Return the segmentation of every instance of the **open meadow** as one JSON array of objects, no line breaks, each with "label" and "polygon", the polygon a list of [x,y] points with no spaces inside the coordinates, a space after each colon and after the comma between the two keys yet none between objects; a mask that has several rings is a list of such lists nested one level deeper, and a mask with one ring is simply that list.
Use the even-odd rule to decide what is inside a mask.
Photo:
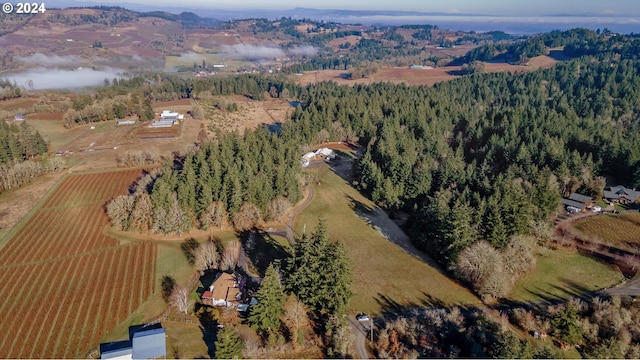
[{"label": "open meadow", "polygon": [[382,233],[357,215],[354,206],[358,203],[365,207],[374,209],[375,205],[333,172],[331,168],[325,166],[312,170],[312,176],[317,177],[319,184],[314,186],[313,200],[297,217],[295,223],[296,233],[301,234],[306,226],[306,232],[311,232],[320,218],[325,218],[331,241],[343,241],[352,264],[353,282],[351,288],[354,294],[350,306],[352,312],[367,312],[373,314],[379,314],[402,307],[421,306],[478,305],[481,301],[464,287],[449,278],[439,270],[408,253],[400,247],[386,239]]},{"label": "open meadow", "polygon": [[0,341],[0,358],[60,358],[85,357],[88,350],[122,321],[154,292],[156,245],[149,242],[122,242],[103,233],[108,220],[102,207],[107,200],[119,194],[124,194],[133,180],[141,174],[140,170],[72,175],[63,179],[8,236],[0,253],[0,280],[3,284],[0,305],[0,330],[4,335]]},{"label": "open meadow", "polygon": [[536,247],[534,253],[536,257],[536,267],[534,271],[522,277],[517,281],[508,297],[511,300],[521,302],[537,302],[545,300],[566,298],[604,289],[620,283],[625,278],[620,270],[615,266],[585,255],[578,252],[564,249],[555,249]]}]

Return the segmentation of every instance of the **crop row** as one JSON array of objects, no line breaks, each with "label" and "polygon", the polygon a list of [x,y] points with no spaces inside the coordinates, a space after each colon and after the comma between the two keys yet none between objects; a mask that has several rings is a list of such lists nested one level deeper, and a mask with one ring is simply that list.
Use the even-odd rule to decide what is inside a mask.
[{"label": "crop row", "polygon": [[[104,203],[116,195],[125,193],[130,183],[140,174],[138,170],[131,171],[71,176],[48,198],[44,205],[12,238],[0,254],[0,266],[26,262],[31,262],[59,257],[117,244],[116,240],[102,235],[103,226],[107,223],[107,219],[104,215]],[[80,199],[86,199],[81,202],[92,205],[78,206],[72,206],[73,202],[79,203]],[[32,251],[24,251],[25,247]],[[101,197],[96,198],[97,194]]]},{"label": "crop row", "polygon": [[122,321],[153,292],[156,246],[150,242],[121,246],[117,240],[103,234],[103,228],[109,222],[104,212],[104,205],[110,198],[126,192],[131,182],[141,173],[137,169],[131,171],[69,176],[50,195],[44,203],[0,251],[0,330],[4,335],[0,339],[0,358],[57,358],[82,357],[87,349],[94,345],[118,323]]},{"label": "crop row", "polygon": [[640,244],[640,213],[631,212],[618,215],[603,215],[590,217],[576,222],[574,226],[585,235],[594,237],[594,238],[603,240],[612,244],[619,244],[623,243],[630,244]]},{"label": "crop row", "polygon": [[155,263],[156,247],[151,243],[142,243],[137,245],[122,246],[81,256],[33,266],[25,266],[10,269],[18,276],[6,278],[5,287],[15,290],[5,294],[7,302],[0,311],[0,330],[4,335],[0,341],[0,358],[66,358],[83,356],[85,351],[94,345],[118,323],[122,321],[153,292],[153,267]]}]

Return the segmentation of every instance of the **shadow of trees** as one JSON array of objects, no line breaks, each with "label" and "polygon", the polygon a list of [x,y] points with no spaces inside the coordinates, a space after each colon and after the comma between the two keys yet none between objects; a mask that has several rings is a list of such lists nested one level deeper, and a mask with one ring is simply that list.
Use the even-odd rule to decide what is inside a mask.
[{"label": "shadow of trees", "polygon": [[279,261],[288,257],[289,253],[288,249],[280,243],[267,232],[262,231],[258,229],[250,229],[252,230],[241,231],[236,233],[242,244],[248,259],[253,265],[260,276],[263,277],[267,268],[272,261]]}]

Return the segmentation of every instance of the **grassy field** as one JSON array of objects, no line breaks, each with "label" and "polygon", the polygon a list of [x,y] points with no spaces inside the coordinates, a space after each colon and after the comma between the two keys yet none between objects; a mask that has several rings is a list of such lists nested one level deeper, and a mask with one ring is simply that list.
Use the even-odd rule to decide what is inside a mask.
[{"label": "grassy field", "polygon": [[295,227],[297,232],[301,233],[306,223],[306,231],[310,232],[318,222],[318,218],[322,217],[326,220],[331,240],[339,240],[345,243],[352,265],[353,280],[352,290],[354,294],[350,305],[353,312],[363,311],[375,314],[398,307],[421,305],[430,305],[479,304],[480,300],[463,287],[453,281],[434,268],[406,252],[398,246],[390,242],[378,231],[357,216],[352,208],[350,198],[362,203],[366,206],[374,206],[371,202],[325,166],[317,170],[321,185],[315,185],[313,201],[296,217]]},{"label": "grassy field", "polygon": [[573,226],[582,233],[585,237],[615,245],[624,244],[640,244],[640,212],[626,212],[619,214],[608,214],[586,218],[575,222]]},{"label": "grassy field", "polygon": [[537,264],[536,269],[516,282],[508,299],[516,301],[530,301],[534,302],[554,298],[565,298],[586,292],[599,290],[616,284],[623,280],[623,275],[616,267],[579,253],[567,250],[555,250],[540,247],[536,249]]}]

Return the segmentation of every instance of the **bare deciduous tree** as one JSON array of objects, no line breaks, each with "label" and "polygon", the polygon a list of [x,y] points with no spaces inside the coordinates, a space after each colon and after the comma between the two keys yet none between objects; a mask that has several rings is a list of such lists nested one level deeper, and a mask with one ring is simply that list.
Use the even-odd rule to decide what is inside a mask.
[{"label": "bare deciduous tree", "polygon": [[212,268],[217,268],[220,257],[217,248],[216,243],[211,239],[197,249],[195,254],[195,258],[194,262],[197,269],[201,271],[205,271]]},{"label": "bare deciduous tree", "polygon": [[211,227],[222,228],[224,224],[228,222],[228,215],[223,202],[217,201],[209,204],[205,210],[201,213],[200,220],[201,224],[203,228],[207,229]]},{"label": "bare deciduous tree", "polygon": [[291,336],[291,340],[295,350],[299,345],[303,345],[304,338],[301,332],[302,328],[309,324],[308,309],[305,304],[298,300],[294,294],[291,294],[284,305],[284,312],[282,318],[283,323],[288,327]]},{"label": "bare deciduous tree", "polygon": [[186,314],[193,303],[193,301],[189,300],[189,291],[184,287],[179,285],[175,285],[171,293],[169,300],[170,305],[175,307],[177,310]]},{"label": "bare deciduous tree", "polygon": [[231,240],[225,245],[220,263],[220,269],[224,271],[225,270],[233,269],[237,266],[240,254],[241,249],[241,245],[240,241],[236,240]]},{"label": "bare deciduous tree", "polygon": [[149,231],[152,227],[153,223],[152,205],[150,197],[148,194],[143,192],[141,195],[135,197],[135,203],[131,212],[131,220],[130,227],[135,230],[143,232]]},{"label": "bare deciduous tree", "polygon": [[316,138],[317,143],[319,143],[321,144],[329,141],[330,140],[330,136],[329,132],[325,129],[323,128],[317,133]]},{"label": "bare deciduous tree", "polygon": [[262,220],[262,214],[259,208],[255,205],[248,202],[246,202],[241,205],[239,209],[233,216],[233,225],[236,230],[247,230],[252,228],[257,227],[261,224]]},{"label": "bare deciduous tree", "polygon": [[513,236],[503,251],[503,258],[505,269],[507,272],[515,277],[517,277],[535,268],[536,262],[532,252],[535,240],[535,238],[517,235],[519,236]]},{"label": "bare deciduous tree", "polygon": [[134,198],[130,196],[126,195],[122,195],[115,198],[108,202],[106,207],[107,213],[111,221],[113,227],[118,230],[128,230],[129,226],[129,214],[130,214],[134,204]]},{"label": "bare deciduous tree", "polygon": [[270,220],[273,220],[279,222],[283,222],[288,212],[292,206],[288,200],[282,196],[278,196],[269,203],[267,210],[267,214]]},{"label": "bare deciduous tree", "polygon": [[485,301],[504,296],[509,289],[510,281],[504,270],[504,264],[502,254],[485,241],[479,241],[466,248],[459,254],[456,265],[456,271],[459,277],[470,283],[473,288]]}]

